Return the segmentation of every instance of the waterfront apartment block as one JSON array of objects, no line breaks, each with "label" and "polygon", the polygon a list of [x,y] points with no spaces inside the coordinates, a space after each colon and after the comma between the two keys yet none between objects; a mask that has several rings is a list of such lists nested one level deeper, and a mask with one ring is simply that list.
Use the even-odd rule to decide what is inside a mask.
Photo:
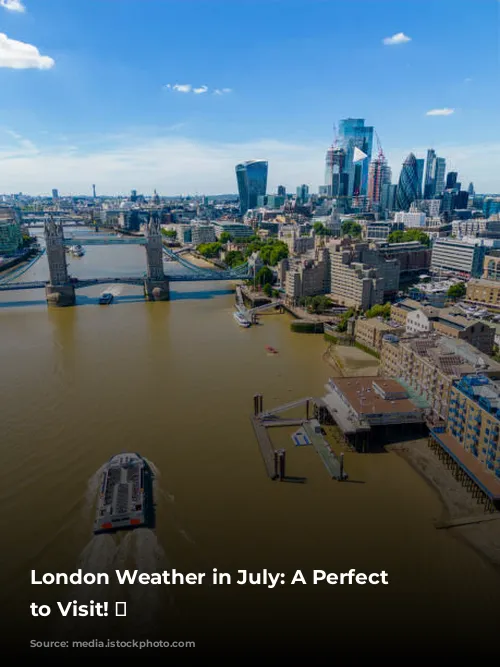
[{"label": "waterfront apartment block", "polygon": [[485,510],[498,508],[500,500],[500,384],[483,375],[471,374],[454,381],[450,394],[450,405],[448,421],[446,427],[431,429],[429,443],[434,447],[439,447],[449,463],[455,468],[457,479],[464,473],[468,479],[480,493],[475,494],[486,502]]},{"label": "waterfront apartment block", "polygon": [[383,338],[386,335],[398,336],[404,334],[404,327],[398,326],[393,322],[386,322],[376,317],[374,318],[357,318],[355,325],[355,339],[357,343],[370,348],[377,352],[381,350]]},{"label": "waterfront apartment block", "polygon": [[450,393],[453,381],[480,369],[483,374],[494,379],[500,379],[500,363],[481,353],[474,347],[465,341],[450,338],[432,333],[424,335],[397,339],[386,337],[382,339],[381,356],[381,369],[384,375],[395,378],[404,383],[426,401],[429,408],[439,418],[446,419],[448,414]]},{"label": "waterfront apartment block", "polygon": [[387,260],[397,260],[399,263],[399,279],[402,284],[429,270],[431,258],[431,249],[417,241],[411,241],[402,243],[377,243],[377,250],[382,257]]}]

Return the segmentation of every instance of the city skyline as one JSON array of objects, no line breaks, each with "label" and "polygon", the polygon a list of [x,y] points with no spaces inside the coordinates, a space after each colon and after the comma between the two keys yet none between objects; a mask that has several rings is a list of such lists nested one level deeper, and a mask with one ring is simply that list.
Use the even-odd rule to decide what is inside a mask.
[{"label": "city skyline", "polygon": [[[314,192],[324,181],[324,155],[333,138],[333,124],[346,117],[362,118],[377,131],[396,183],[403,161],[410,152],[422,160],[430,147],[445,158],[448,171],[458,171],[462,183],[474,182],[479,193],[499,192],[500,142],[491,137],[496,102],[500,100],[495,45],[500,4],[489,0],[460,15],[451,1],[398,3],[360,2],[350,10],[350,21],[341,22],[342,30],[332,26],[344,6],[339,2],[254,2],[265,6],[267,21],[263,24],[255,13],[214,0],[224,12],[211,11],[202,3],[150,3],[146,17],[139,3],[123,0],[119,15],[111,2],[67,3],[59,0],[1,3],[0,78],[5,101],[0,112],[0,157],[4,165],[0,178],[0,191],[47,195],[56,187],[63,196],[89,193],[94,182],[101,194],[126,194],[133,188],[146,194],[215,194],[236,192],[234,164],[260,158],[269,161],[269,193],[282,183],[290,192],[303,182]],[[327,73],[318,65],[338,53],[342,55],[342,68]],[[461,56],[452,70],[434,67],[437,61],[447,62],[459,43]],[[235,30],[244,15],[251,43]],[[301,11],[308,16],[307,26],[294,19]],[[185,31],[169,31],[171,24],[187,26]]]}]

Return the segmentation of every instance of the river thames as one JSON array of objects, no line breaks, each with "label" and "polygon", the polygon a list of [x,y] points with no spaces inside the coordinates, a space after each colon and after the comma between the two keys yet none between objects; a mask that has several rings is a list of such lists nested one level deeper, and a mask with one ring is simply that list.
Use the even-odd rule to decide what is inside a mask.
[{"label": "river thames", "polygon": [[[351,642],[356,634],[376,643],[395,634],[414,643],[441,636],[451,628],[465,627],[469,638],[490,629],[480,610],[492,609],[500,594],[500,577],[475,552],[432,524],[442,511],[436,493],[400,458],[393,453],[369,454],[346,453],[345,464],[351,482],[332,482],[313,448],[294,446],[287,432],[277,439],[288,451],[288,474],[306,477],[306,484],[279,483],[268,480],[250,422],[254,393],[261,392],[268,407],[307,395],[319,396],[333,371],[322,359],[326,344],[321,336],[291,333],[288,315],[264,315],[260,325],[243,330],[233,321],[234,297],[230,283],[171,283],[171,302],[145,303],[140,288],[112,286],[117,298],[108,308],[97,304],[103,286],[78,291],[76,308],[47,309],[43,291],[0,293],[1,369],[0,377],[2,425],[0,483],[2,552],[1,595],[13,642],[68,636],[139,636],[171,640],[196,640],[199,647],[237,641],[255,646],[268,643],[328,645],[330,635]],[[99,588],[30,585],[30,572],[111,572],[124,567],[150,572],[174,568],[181,572],[231,572],[238,578],[237,569],[289,574],[300,568],[308,579],[313,570],[388,572],[388,586],[277,585],[273,590],[263,586],[106,586]],[[136,450],[150,461],[156,472],[157,529],[119,537],[92,537],[94,504],[101,467],[113,453]],[[82,258],[70,258],[70,273],[76,277],[140,275],[145,271],[145,248],[134,246],[91,246]],[[62,618],[54,611],[47,619],[31,618],[29,604],[52,604],[70,600],[128,601],[126,619]],[[47,280],[48,267],[44,256],[20,280]],[[267,344],[280,351],[276,356],[266,353]],[[167,274],[179,269],[171,263],[165,263]]]}]

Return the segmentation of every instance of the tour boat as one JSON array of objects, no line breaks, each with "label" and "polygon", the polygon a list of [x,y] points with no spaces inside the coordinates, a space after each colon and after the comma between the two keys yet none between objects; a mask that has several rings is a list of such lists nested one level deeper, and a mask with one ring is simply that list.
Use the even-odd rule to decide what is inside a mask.
[{"label": "tour boat", "polygon": [[239,326],[247,328],[251,326],[251,324],[241,313],[237,311],[233,315],[234,318],[239,325]]},{"label": "tour boat", "polygon": [[118,530],[131,529],[147,526],[151,519],[153,511],[152,492],[152,471],[146,460],[137,453],[122,453],[112,457],[107,464],[103,472],[97,505],[97,511],[94,526],[94,534],[112,533]]},{"label": "tour boat", "polygon": [[111,303],[114,299],[114,295],[110,292],[103,292],[100,297],[99,300],[99,304],[103,305],[107,305]]},{"label": "tour boat", "polygon": [[80,257],[84,255],[84,251],[81,245],[78,244],[73,246],[70,248],[70,252],[74,255],[72,256]]}]

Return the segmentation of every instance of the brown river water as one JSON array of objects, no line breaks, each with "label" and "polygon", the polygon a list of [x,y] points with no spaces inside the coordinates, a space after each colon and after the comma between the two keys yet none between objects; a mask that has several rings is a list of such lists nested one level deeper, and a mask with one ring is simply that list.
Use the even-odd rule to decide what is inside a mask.
[{"label": "brown river water", "polygon": [[[467,637],[486,629],[487,616],[480,614],[499,599],[499,575],[467,546],[432,525],[441,512],[440,501],[426,482],[395,454],[345,454],[349,483],[332,482],[313,448],[294,447],[289,432],[281,432],[275,441],[288,449],[288,474],[307,477],[305,485],[268,480],[250,422],[254,393],[261,392],[268,407],[303,396],[319,396],[333,371],[322,358],[326,345],[321,336],[291,333],[288,315],[265,315],[258,326],[242,330],[233,319],[234,296],[228,283],[173,283],[170,303],[145,303],[139,287],[113,287],[117,296],[111,307],[96,304],[103,286],[79,291],[77,308],[47,310],[42,291],[0,293],[0,381],[1,401],[0,534],[2,538],[1,598],[12,641],[23,645],[31,638],[121,636],[224,643],[235,639],[255,645],[276,641],[331,642],[326,637],[360,633],[375,640],[395,632],[413,642],[461,627]],[[108,586],[103,588],[30,585],[30,572],[72,572],[81,567],[84,571],[105,572],[126,567],[148,571],[212,572],[213,567],[237,575],[237,569],[291,573],[300,568],[308,580],[313,570],[388,572],[389,586],[278,585],[274,590],[261,586]],[[119,537],[92,537],[93,512],[100,468],[110,456],[121,451],[137,451],[146,457],[156,469],[157,528]],[[89,246],[83,258],[71,260],[70,272],[77,276],[141,274],[145,269],[144,249],[139,247]],[[74,599],[79,602],[127,600],[127,618],[61,618],[54,610],[48,619],[31,618],[29,603],[49,604]],[[48,275],[44,257],[19,280],[41,280]],[[279,349],[277,356],[266,353],[266,344]],[[168,262],[168,272],[180,270]]]}]

